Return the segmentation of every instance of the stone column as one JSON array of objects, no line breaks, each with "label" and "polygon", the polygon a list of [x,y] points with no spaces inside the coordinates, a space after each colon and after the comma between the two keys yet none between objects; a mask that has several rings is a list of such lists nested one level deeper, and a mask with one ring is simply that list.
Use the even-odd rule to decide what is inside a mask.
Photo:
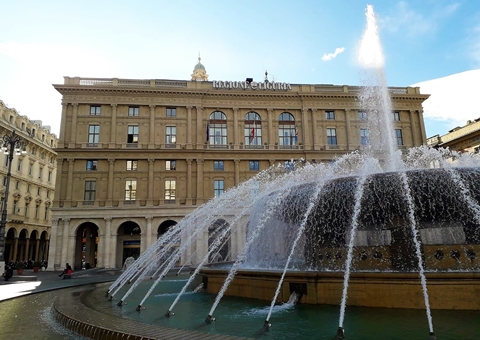
[{"label": "stone column", "polygon": [[[46,259],[48,261],[48,265],[47,270],[52,271],[56,269],[54,268],[59,266],[59,262],[56,259],[61,251],[61,244],[57,242],[58,232],[58,225],[59,219],[52,219],[52,223],[50,239],[50,244],[48,248],[48,242],[47,245],[49,253]],[[59,246],[57,249],[57,245]],[[58,253],[57,251],[58,248]]]},{"label": "stone column", "polygon": [[153,201],[154,183],[154,164],[155,160],[153,159],[148,159],[148,177],[147,202],[147,206],[153,206]]},{"label": "stone column", "polygon": [[204,183],[203,172],[203,159],[196,159],[197,167],[197,205],[199,205],[203,204]]},{"label": "stone column", "polygon": [[78,103],[73,103],[72,106],[73,106],[72,123],[71,127],[70,140],[68,144],[68,147],[71,148],[75,148],[76,136],[77,119],[78,113]]},{"label": "stone column", "polygon": [[12,260],[16,262],[17,261],[18,251],[18,237],[15,237],[14,240],[14,251],[13,255]]},{"label": "stone column", "polygon": [[117,106],[119,105],[115,104],[111,104],[112,110],[111,124],[110,139],[109,148],[115,148],[116,140],[116,130]]},{"label": "stone column", "polygon": [[409,114],[410,118],[410,123],[413,146],[418,146],[421,145],[416,143],[418,143],[416,131],[416,121],[415,112],[414,110],[410,110]]},{"label": "stone column", "polygon": [[197,149],[202,149],[203,145],[206,141],[206,131],[202,131],[203,129],[203,108],[200,106],[196,106],[197,115],[196,132],[197,130],[196,137],[196,141]]},{"label": "stone column", "polygon": [[307,112],[308,114],[308,109],[304,108],[302,110],[302,137],[298,139],[302,141],[303,141],[304,149],[307,149],[307,145],[309,146],[312,144],[311,143],[308,137],[308,119]]},{"label": "stone column", "polygon": [[186,147],[187,149],[191,149],[192,147],[192,106],[187,106],[187,134]]},{"label": "stone column", "polygon": [[275,141],[276,140],[274,136],[273,125],[273,110],[272,108],[268,108],[267,110],[268,128],[267,141],[270,148],[273,148]]},{"label": "stone column", "polygon": [[70,218],[63,219],[64,224],[63,227],[62,245],[61,254],[60,266],[63,266],[69,261],[67,260],[68,252],[69,234]]},{"label": "stone column", "polygon": [[104,218],[106,225],[104,240],[103,245],[104,243],[104,266],[107,268],[112,268],[111,260],[112,258],[110,251],[111,233],[111,226],[112,218]]},{"label": "stone column", "polygon": [[186,205],[191,205],[192,203],[192,159],[188,159],[186,160],[187,164],[187,171],[186,196]]},{"label": "stone column", "polygon": [[149,139],[149,143],[148,148],[150,149],[154,149],[155,147],[155,105],[150,105],[150,124]]},{"label": "stone column", "polygon": [[33,259],[31,260],[36,261],[40,261],[39,257],[40,245],[40,239],[36,239],[35,251],[35,255]]},{"label": "stone column", "polygon": [[67,113],[68,103],[62,103],[62,108],[61,125],[59,139],[58,147],[61,148],[63,148],[66,143],[67,145],[68,141],[65,141],[66,125],[67,117]]},{"label": "stone column", "polygon": [[345,112],[346,130],[346,144],[347,142],[346,150],[350,150],[350,139],[351,129],[350,118],[350,114],[351,110],[350,109],[346,109]]},{"label": "stone column", "polygon": [[114,169],[115,159],[108,159],[109,164],[108,181],[107,194],[107,198],[106,205],[108,206],[112,206],[113,204],[113,197],[114,177]]},{"label": "stone column", "polygon": [[[239,133],[238,130],[238,108],[233,108],[233,128],[234,126],[233,133],[233,145],[237,145],[239,143],[240,139]],[[242,140],[240,141],[243,141],[243,137]]]},{"label": "stone column", "polygon": [[240,170],[239,171],[240,165],[240,161],[239,159],[235,159],[234,162],[234,171],[235,181],[234,185],[237,186],[240,182],[239,174]]},{"label": "stone column", "polygon": [[427,142],[426,133],[424,122],[423,114],[423,110],[418,110],[418,120],[419,120],[422,140],[421,141],[421,145],[426,145]]},{"label": "stone column", "polygon": [[66,194],[66,206],[71,208],[72,204],[72,195],[73,185],[73,181],[74,159],[68,159],[68,172]]},{"label": "stone column", "polygon": [[311,109],[312,113],[312,127],[313,145],[314,150],[318,150],[320,148],[319,145],[319,139],[317,131],[317,116],[316,118],[317,113],[317,109],[313,108]]},{"label": "stone column", "polygon": [[149,248],[152,244],[152,217],[147,217],[145,218],[146,220],[146,245],[145,249]]}]

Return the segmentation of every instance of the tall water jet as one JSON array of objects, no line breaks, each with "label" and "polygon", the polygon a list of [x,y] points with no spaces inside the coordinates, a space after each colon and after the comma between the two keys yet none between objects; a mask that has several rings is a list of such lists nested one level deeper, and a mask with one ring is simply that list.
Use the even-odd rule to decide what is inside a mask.
[{"label": "tall water jet", "polygon": [[363,116],[359,118],[368,121],[368,129],[365,133],[363,147],[367,153],[381,161],[387,171],[399,170],[402,166],[401,159],[401,153],[399,153],[393,127],[393,115],[390,94],[387,85],[384,69],[385,59],[380,40],[376,18],[372,5],[368,5],[366,9],[366,27],[361,40],[358,51],[358,62],[363,69],[362,80],[363,86],[359,98]]}]

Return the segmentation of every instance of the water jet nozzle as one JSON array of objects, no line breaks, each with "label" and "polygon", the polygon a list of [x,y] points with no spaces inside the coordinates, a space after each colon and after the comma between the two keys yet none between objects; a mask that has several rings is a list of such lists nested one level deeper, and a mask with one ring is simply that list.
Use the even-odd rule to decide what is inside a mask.
[{"label": "water jet nozzle", "polygon": [[121,300],[120,300],[117,305],[118,306],[122,306],[123,305],[123,301]]},{"label": "water jet nozzle", "polygon": [[272,325],[268,320],[265,320],[264,324],[262,328],[262,331],[267,332],[265,331],[269,331]]},{"label": "water jet nozzle", "polygon": [[217,320],[211,315],[208,315],[205,321],[205,323],[210,324],[215,321]]},{"label": "water jet nozzle", "polygon": [[169,317],[174,315],[174,313],[172,311],[168,310],[167,311],[165,314],[166,317]]},{"label": "water jet nozzle", "polygon": [[333,339],[345,339],[345,332],[343,328],[342,327],[338,327],[336,337]]},{"label": "water jet nozzle", "polygon": [[140,304],[136,307],[136,311],[140,311],[142,306]]},{"label": "water jet nozzle", "polygon": [[429,332],[429,340],[436,340],[436,335],[435,337],[434,332]]}]

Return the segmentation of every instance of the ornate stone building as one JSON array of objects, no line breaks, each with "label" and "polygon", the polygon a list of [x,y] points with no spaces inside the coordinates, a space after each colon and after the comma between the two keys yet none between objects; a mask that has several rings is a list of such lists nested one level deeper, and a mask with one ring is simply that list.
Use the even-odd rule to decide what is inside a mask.
[{"label": "ornate stone building", "polygon": [[[137,257],[171,226],[208,200],[273,165],[300,158],[310,162],[328,162],[336,157],[360,148],[365,142],[365,115],[357,99],[360,87],[346,86],[278,83],[248,78],[244,81],[209,81],[199,58],[190,81],[149,79],[145,80],[65,77],[64,84],[53,85],[63,95],[61,128],[58,153],[57,192],[54,203],[54,225],[50,253],[57,269],[67,262],[80,266],[120,267],[128,256]],[[419,88],[391,87],[390,92],[392,96],[397,143],[401,149],[426,144],[426,139],[422,113],[422,102],[429,96],[420,94]],[[206,252],[207,230],[204,240],[197,241],[189,253],[197,253],[197,261]],[[229,246],[234,253],[243,241],[232,238]]]},{"label": "ornate stone building", "polygon": [[[0,136],[11,136],[13,131],[25,141],[26,153],[14,156],[11,166],[11,173],[7,211],[7,220],[5,236],[5,248],[4,259],[8,261],[47,260],[49,244],[51,233],[51,213],[50,209],[54,198],[56,173],[57,156],[54,150],[57,146],[57,136],[50,132],[50,126],[43,126],[41,121],[31,120],[26,116],[20,115],[15,109],[9,108],[0,100]],[[8,155],[2,152],[0,156],[0,175],[3,181],[0,189],[2,204],[5,196],[8,167]]]},{"label": "ornate stone building", "polygon": [[450,150],[465,153],[480,153],[480,118],[467,121],[466,125],[452,129],[446,134],[441,136],[437,134],[427,139],[428,146],[439,148],[440,147],[445,148],[449,148]]}]

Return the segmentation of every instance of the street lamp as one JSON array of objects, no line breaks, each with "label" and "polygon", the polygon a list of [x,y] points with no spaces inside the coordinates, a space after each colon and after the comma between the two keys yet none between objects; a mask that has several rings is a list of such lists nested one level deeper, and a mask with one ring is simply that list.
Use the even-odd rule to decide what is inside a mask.
[{"label": "street lamp", "polygon": [[11,167],[14,154],[14,150],[16,155],[24,154],[26,153],[25,146],[25,141],[18,135],[17,135],[15,129],[11,135],[4,135],[3,138],[2,150],[4,154],[8,155],[8,170],[5,184],[5,188],[3,205],[0,223],[0,263],[4,261],[5,239],[5,233],[7,217],[7,208],[9,192],[9,188],[11,175]]}]

